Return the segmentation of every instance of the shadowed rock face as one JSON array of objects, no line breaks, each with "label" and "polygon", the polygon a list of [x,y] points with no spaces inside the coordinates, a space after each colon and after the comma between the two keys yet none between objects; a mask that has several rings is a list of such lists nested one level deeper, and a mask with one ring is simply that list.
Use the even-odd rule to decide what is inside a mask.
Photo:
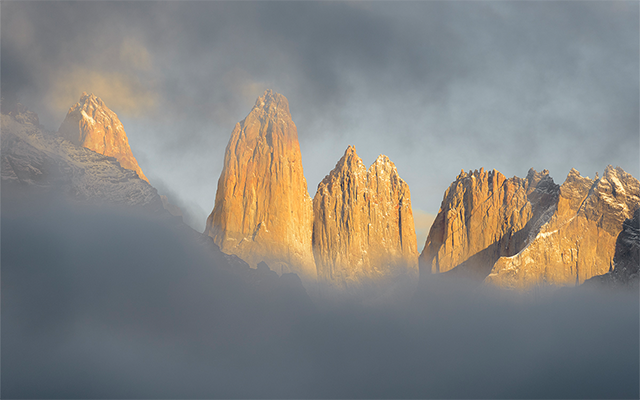
[{"label": "shadowed rock face", "polygon": [[619,235],[616,242],[616,248],[614,258],[614,269],[611,273],[614,280],[624,284],[630,284],[638,288],[640,265],[640,208],[637,208],[632,219],[628,219],[624,222],[622,231]]},{"label": "shadowed rock face", "polygon": [[333,170],[320,183],[313,201],[314,212],[313,245],[319,280],[337,287],[352,287],[364,283],[396,278],[400,275],[408,275],[409,279],[417,283],[417,250],[409,187],[398,175],[395,165],[385,156],[381,155],[367,170],[353,147],[349,146]]},{"label": "shadowed rock face", "polygon": [[544,284],[563,286],[579,285],[593,276],[605,274],[613,268],[613,260],[616,249],[616,240],[622,229],[625,220],[633,217],[633,213],[640,206],[640,183],[632,176],[621,169],[608,166],[605,170],[602,178],[591,179],[583,177],[573,168],[561,187],[556,209],[552,217],[542,227],[526,248],[515,256],[501,258],[494,266],[486,282],[500,286],[521,289]]},{"label": "shadowed rock face", "polygon": [[287,98],[268,89],[256,102],[248,116],[236,125],[226,149],[223,170],[219,179],[214,208],[207,221],[205,231],[224,252],[237,255],[254,267],[264,260],[277,273],[296,272],[304,279],[316,279],[316,270],[312,252],[311,237],[313,218],[312,202],[307,190],[307,184],[304,178],[296,127],[291,118]]},{"label": "shadowed rock face", "polygon": [[638,289],[640,281],[639,271],[640,267],[640,207],[635,212],[633,218],[625,220],[623,227],[616,241],[615,253],[613,261],[614,266],[613,270],[603,275],[596,276],[585,282],[585,285],[592,285],[596,284],[617,287],[628,287]]},{"label": "shadowed rock face", "polygon": [[507,179],[498,170],[488,171],[481,170],[467,173],[462,172],[446,191],[440,210],[431,228],[423,251],[420,257],[421,274],[446,272],[464,264],[463,269],[474,277],[483,278],[488,274],[494,262],[502,256],[514,255],[525,246],[529,232],[536,228],[535,224],[554,203],[557,196],[558,187],[549,176],[547,171],[537,172],[531,168],[526,179],[515,177]]},{"label": "shadowed rock face", "polygon": [[88,95],[85,91],[81,97],[79,102],[72,106],[59,129],[58,134],[75,144],[89,149],[104,155],[116,158],[122,167],[136,172],[140,178],[148,182],[147,178],[142,171],[132,153],[122,124],[115,113],[107,107],[101,99],[93,94]]}]

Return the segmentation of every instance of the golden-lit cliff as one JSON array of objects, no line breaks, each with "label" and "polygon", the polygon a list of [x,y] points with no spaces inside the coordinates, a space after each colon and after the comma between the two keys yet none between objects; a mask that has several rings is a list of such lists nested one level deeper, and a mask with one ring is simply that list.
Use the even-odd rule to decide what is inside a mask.
[{"label": "golden-lit cliff", "polygon": [[367,171],[354,146],[349,146],[333,170],[320,183],[313,201],[314,213],[313,247],[319,279],[333,286],[346,287],[357,285],[365,281],[370,282],[397,278],[403,276],[417,283],[417,260],[418,256],[409,187],[399,176],[395,166],[386,156],[380,155]]},{"label": "golden-lit cliff", "polygon": [[106,106],[104,102],[97,96],[83,92],[79,102],[71,107],[59,129],[58,134],[73,143],[107,156],[115,157],[123,168],[135,171],[140,178],[148,182],[147,178],[142,171],[131,151],[127,137],[122,124],[116,114]]},{"label": "golden-lit cliff", "polygon": [[531,169],[526,179],[515,177],[508,179],[498,171],[481,170],[467,173],[462,172],[446,191],[440,210],[432,226],[420,259],[421,274],[446,272],[464,263],[463,269],[474,277],[485,277],[493,265],[501,256],[514,255],[524,247],[530,231],[535,228],[535,223],[555,202],[557,187],[549,176],[547,171],[537,172]]},{"label": "golden-lit cliff", "polygon": [[493,267],[485,282],[503,287],[522,289],[541,284],[551,284],[561,286],[577,285],[594,276],[604,274],[612,269],[616,245],[616,240],[622,229],[625,220],[633,217],[633,213],[640,205],[640,183],[632,176],[621,169],[608,166],[605,170],[602,178],[591,179],[581,176],[574,168],[570,171],[565,181],[560,187],[557,205],[554,213],[529,242],[526,248],[514,256],[500,258]]},{"label": "golden-lit cliff", "polygon": [[287,98],[268,89],[256,102],[248,116],[235,126],[225,152],[224,167],[219,179],[214,208],[207,221],[205,231],[224,252],[237,255],[254,267],[261,261],[265,261],[271,269],[279,273],[296,272],[304,279],[316,279],[316,270],[312,252],[311,237],[313,218],[312,202],[307,190],[307,184],[304,177],[296,127],[291,117]]},{"label": "golden-lit cliff", "polygon": [[440,211],[431,229],[420,259],[421,273],[458,272],[497,286],[523,290],[540,285],[577,285],[594,276],[606,273],[612,266],[616,239],[624,223],[640,205],[640,183],[620,168],[608,166],[602,178],[588,179],[572,169],[562,186],[555,185],[546,170],[541,173],[530,170],[527,178],[506,178],[497,171],[487,172],[482,170],[467,174],[461,173],[445,194]]}]

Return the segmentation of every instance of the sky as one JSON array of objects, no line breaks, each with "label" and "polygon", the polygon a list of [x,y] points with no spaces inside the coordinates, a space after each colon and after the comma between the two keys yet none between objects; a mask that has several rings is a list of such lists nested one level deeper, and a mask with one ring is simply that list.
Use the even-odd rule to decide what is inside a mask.
[{"label": "sky", "polygon": [[38,114],[46,129],[57,130],[70,106],[78,101],[83,90],[98,95],[122,119],[134,156],[154,187],[182,208],[193,228],[201,230],[213,205],[226,144],[235,125],[249,113],[257,97],[269,88],[287,96],[298,131],[304,169],[311,197],[322,179],[335,165],[349,144],[353,146],[369,166],[379,154],[386,154],[396,165],[400,175],[410,186],[421,251],[429,222],[438,211],[444,192],[461,170],[495,169],[508,176],[526,176],[529,169],[548,170],[557,183],[563,182],[571,167],[592,178],[609,164],[620,166],[636,177],[640,177],[639,98],[639,4],[635,1],[568,1],[296,2],[19,2],[1,2],[1,85],[4,102],[20,101]]}]

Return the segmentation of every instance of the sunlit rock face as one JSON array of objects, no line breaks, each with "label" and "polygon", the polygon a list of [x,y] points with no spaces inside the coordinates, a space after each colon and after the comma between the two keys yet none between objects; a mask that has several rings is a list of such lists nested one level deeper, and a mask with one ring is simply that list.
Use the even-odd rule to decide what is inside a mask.
[{"label": "sunlit rock face", "polygon": [[140,178],[148,182],[147,178],[142,171],[131,151],[127,137],[122,124],[116,114],[106,106],[100,98],[94,95],[83,92],[79,102],[72,106],[69,110],[66,117],[58,130],[58,134],[75,144],[89,149],[104,155],[116,158],[122,167],[136,172]]},{"label": "sunlit rock face", "polygon": [[504,287],[524,289],[539,285],[550,284],[562,286],[570,286],[577,285],[594,276],[604,274],[613,269],[613,260],[616,248],[616,240],[622,229],[625,220],[633,217],[633,213],[640,206],[640,182],[620,168],[608,166],[605,170],[602,178],[591,179],[580,176],[579,172],[572,168],[561,188],[555,211],[549,220],[544,224],[530,241],[525,249],[513,256],[500,258],[495,264],[486,280],[488,283]]},{"label": "sunlit rock face", "polygon": [[422,274],[447,272],[459,266],[461,270],[475,278],[481,279],[487,276],[493,265],[500,257],[517,254],[526,245],[529,234],[539,228],[541,221],[555,203],[559,192],[558,187],[549,176],[547,171],[537,172],[531,169],[525,179],[514,177],[508,179],[498,171],[481,170],[462,172],[446,191],[440,210],[431,228],[423,251],[420,257],[420,266]]},{"label": "sunlit rock face", "polygon": [[312,203],[304,176],[296,127],[290,115],[288,101],[283,95],[267,90],[256,102],[248,116],[235,126],[226,149],[223,170],[219,179],[214,208],[207,220],[205,233],[212,237],[223,252],[237,255],[254,267],[264,260],[272,270],[281,274],[291,272],[298,273],[303,280],[317,278],[311,243],[311,233],[313,221]]},{"label": "sunlit rock face", "polygon": [[640,205],[640,183],[620,168],[605,168],[604,177],[592,179],[582,176],[575,170],[571,170],[562,186],[555,185],[546,170],[540,173],[530,170],[526,179],[516,177],[507,179],[497,171],[487,172],[483,170],[466,173],[462,172],[446,192],[440,211],[432,227],[420,259],[421,273],[460,273],[500,287],[525,290],[544,285],[565,286],[577,285],[594,276],[606,273],[612,268],[616,240],[625,220],[632,217],[633,213]]},{"label": "sunlit rock face", "polygon": [[418,256],[409,187],[399,176],[395,166],[386,156],[382,155],[367,170],[353,146],[349,146],[333,170],[320,183],[313,201],[314,214],[313,235],[313,246],[319,280],[338,288],[357,287],[361,284],[380,282],[401,277],[417,283],[418,270],[417,265]]}]

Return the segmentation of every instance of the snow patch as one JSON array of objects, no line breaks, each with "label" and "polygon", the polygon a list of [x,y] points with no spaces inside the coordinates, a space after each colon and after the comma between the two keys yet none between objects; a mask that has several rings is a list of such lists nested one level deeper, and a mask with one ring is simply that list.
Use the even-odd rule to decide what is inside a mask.
[{"label": "snow patch", "polygon": [[81,110],[81,113],[84,119],[88,120],[91,124],[96,124],[96,121],[83,110]]}]

